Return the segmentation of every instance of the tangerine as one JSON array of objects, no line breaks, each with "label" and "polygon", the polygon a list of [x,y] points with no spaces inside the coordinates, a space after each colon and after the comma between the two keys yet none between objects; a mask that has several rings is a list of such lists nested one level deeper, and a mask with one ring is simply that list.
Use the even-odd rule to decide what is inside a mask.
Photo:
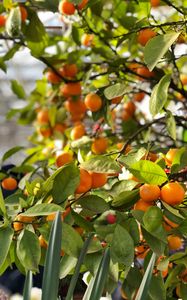
[{"label": "tangerine", "polygon": [[11,191],[16,189],[18,185],[18,184],[16,179],[12,177],[8,177],[8,178],[3,179],[1,183],[3,189]]},{"label": "tangerine", "polygon": [[64,165],[65,164],[67,164],[73,161],[73,155],[69,152],[64,152],[62,153],[56,157],[56,163],[57,167],[60,167]]},{"label": "tangerine", "polygon": [[92,178],[92,187],[93,189],[101,187],[105,185],[107,181],[107,175],[104,173],[100,173],[90,172],[90,174]]},{"label": "tangerine", "polygon": [[151,29],[149,28],[145,29],[143,29],[139,31],[137,39],[138,43],[142,45],[143,46],[145,46],[149,40],[156,36],[157,33]]},{"label": "tangerine", "polygon": [[74,78],[78,72],[78,68],[77,68],[76,64],[65,64],[59,71],[60,73],[63,77]]},{"label": "tangerine", "polygon": [[140,187],[140,196],[143,201],[148,202],[152,202],[157,200],[160,196],[160,189],[157,185],[149,184],[145,184]]},{"label": "tangerine", "polygon": [[58,9],[61,14],[72,15],[75,13],[75,8],[74,4],[68,1],[68,0],[64,0],[60,2],[58,8]]},{"label": "tangerine", "polygon": [[78,187],[77,187],[75,192],[76,194],[80,194],[85,193],[91,189],[92,185],[92,177],[86,170],[82,169],[80,169],[80,181]]},{"label": "tangerine", "polygon": [[86,131],[84,125],[82,123],[75,125],[75,126],[72,130],[70,135],[72,140],[74,140],[79,139],[86,134]]},{"label": "tangerine", "polygon": [[144,201],[141,199],[139,200],[135,203],[135,204],[133,209],[136,210],[141,210],[145,212],[146,211],[150,208],[149,207],[153,206],[153,202],[148,202]]},{"label": "tangerine", "polygon": [[100,96],[94,93],[89,93],[91,94],[88,94],[85,98],[84,102],[87,108],[88,109],[93,112],[99,111],[102,106],[102,100]]},{"label": "tangerine", "polygon": [[177,182],[170,182],[166,184],[161,188],[161,199],[165,202],[171,205],[171,206],[176,205],[178,205],[182,203],[184,199],[185,193],[185,191],[183,187]]},{"label": "tangerine", "polygon": [[167,238],[168,242],[168,246],[170,250],[176,250],[180,249],[182,245],[182,241],[180,237],[178,236],[173,235],[169,235]]},{"label": "tangerine", "polygon": [[78,96],[81,94],[81,86],[80,82],[69,82],[71,83],[67,83],[63,85],[60,89],[60,94],[65,97]]},{"label": "tangerine", "polygon": [[98,137],[100,138],[96,138],[93,142],[91,146],[91,149],[94,154],[101,154],[106,152],[108,145],[108,139],[104,137]]}]

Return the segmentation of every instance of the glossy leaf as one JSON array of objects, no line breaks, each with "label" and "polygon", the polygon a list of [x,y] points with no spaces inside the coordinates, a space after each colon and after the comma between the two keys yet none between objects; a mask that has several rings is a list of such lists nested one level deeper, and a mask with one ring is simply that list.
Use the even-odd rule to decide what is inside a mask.
[{"label": "glossy leaf", "polygon": [[161,167],[155,163],[147,160],[142,160],[138,162],[130,166],[130,172],[141,181],[145,183],[160,185],[167,181],[168,181],[167,175]]},{"label": "glossy leaf", "polygon": [[59,275],[60,279],[61,279],[65,278],[70,272],[71,271],[73,270],[77,263],[77,258],[71,256],[65,255],[64,255],[61,260],[60,263],[60,277]]},{"label": "glossy leaf", "polygon": [[14,232],[12,228],[10,227],[1,227],[0,230],[0,254],[1,252],[0,259],[0,266],[1,268],[4,263],[8,254],[12,240]]},{"label": "glossy leaf", "polygon": [[154,116],[160,112],[163,108],[167,101],[168,93],[168,89],[170,84],[171,76],[171,75],[166,74],[168,75],[163,76],[159,82],[159,83],[154,86],[151,96],[150,101],[150,111],[153,116]]},{"label": "glossy leaf", "polygon": [[117,84],[107,87],[104,91],[104,96],[105,94],[106,98],[110,100],[116,97],[121,96],[125,94],[126,91],[127,93],[127,86],[125,84],[121,83],[117,83]]},{"label": "glossy leaf", "polygon": [[23,213],[22,214],[22,215],[27,216],[45,216],[50,214],[51,213],[59,211],[63,212],[65,210],[62,207],[56,204],[50,203],[41,203],[43,204],[38,204],[34,206],[31,207]]},{"label": "glossy leaf", "polygon": [[96,156],[83,163],[81,165],[82,168],[88,171],[92,171],[100,173],[121,173],[121,169],[118,163],[115,162],[115,160],[109,157],[105,156]]},{"label": "glossy leaf", "polygon": [[176,140],[176,124],[175,119],[170,111],[167,111],[166,118],[166,124],[168,133],[170,137],[174,140]]},{"label": "glossy leaf", "polygon": [[38,237],[32,232],[26,229],[19,234],[17,244],[17,250],[16,250],[18,258],[26,270],[30,270],[33,272],[37,272],[38,270],[38,265],[40,260],[41,254],[41,249],[39,243]]},{"label": "glossy leaf", "polygon": [[72,226],[63,222],[62,225],[62,242],[61,247],[64,251],[66,253],[71,256],[76,257],[80,254],[81,249],[83,245],[83,242],[80,236],[75,230]]},{"label": "glossy leaf", "polygon": [[2,160],[3,162],[9,158],[13,155],[21,150],[22,150],[25,148],[21,146],[16,146],[10,149],[6,152],[4,154],[2,158]]},{"label": "glossy leaf", "polygon": [[125,266],[129,266],[132,264],[134,257],[134,244],[132,239],[127,230],[122,227],[121,225],[117,225],[115,229],[111,245],[111,257],[113,262],[116,263],[116,262],[124,264]]},{"label": "glossy leaf", "polygon": [[87,195],[89,196],[82,197],[78,202],[83,208],[91,211],[97,213],[102,213],[110,209],[110,207],[108,203],[102,198],[96,195]]},{"label": "glossy leaf", "polygon": [[158,35],[149,40],[145,47],[144,52],[144,60],[148,67],[151,72],[158,63],[164,56],[171,46],[173,44],[180,34],[180,32],[169,32],[169,33]]},{"label": "glossy leaf", "polygon": [[140,197],[139,194],[139,189],[134,189],[136,190],[128,191],[124,191],[115,196],[114,195],[114,200],[112,202],[112,206],[114,207],[118,207],[122,206],[124,208],[128,208],[130,207],[138,201]]}]

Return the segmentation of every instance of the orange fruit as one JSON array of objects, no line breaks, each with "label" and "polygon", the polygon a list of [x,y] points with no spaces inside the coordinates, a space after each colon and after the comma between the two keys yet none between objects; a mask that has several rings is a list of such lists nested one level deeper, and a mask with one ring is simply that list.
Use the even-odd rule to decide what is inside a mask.
[{"label": "orange fruit", "polygon": [[145,95],[145,93],[143,92],[138,92],[140,93],[135,93],[133,96],[133,101],[140,102],[144,99]]},{"label": "orange fruit", "polygon": [[8,178],[3,179],[1,183],[2,188],[6,190],[10,190],[11,191],[17,188],[18,184],[16,179],[12,177],[8,177]]},{"label": "orange fruit", "polygon": [[101,187],[105,185],[107,181],[107,175],[104,173],[100,173],[90,172],[90,174],[92,178],[92,187],[93,189]]},{"label": "orange fruit", "polygon": [[58,123],[56,124],[55,125],[53,128],[54,133],[56,131],[61,133],[62,134],[63,134],[67,127],[65,124]]},{"label": "orange fruit", "polygon": [[137,39],[138,43],[142,45],[143,46],[145,46],[148,41],[155,36],[156,36],[157,33],[153,30],[149,28],[145,29],[143,29],[139,31]]},{"label": "orange fruit", "polygon": [[151,4],[151,7],[158,7],[160,4],[160,0],[150,0]]},{"label": "orange fruit", "polygon": [[21,18],[22,22],[25,22],[28,16],[28,15],[27,11],[25,7],[20,5],[19,8],[20,8]]},{"label": "orange fruit", "polygon": [[60,89],[60,94],[65,97],[78,96],[81,94],[81,86],[80,82],[70,82],[72,83],[67,83],[63,85]]},{"label": "orange fruit", "polygon": [[35,218],[33,217],[18,215],[17,216],[14,221],[13,223],[13,227],[15,231],[19,231],[23,229],[24,225],[25,224],[23,223],[28,224],[32,223]]},{"label": "orange fruit", "polygon": [[49,82],[53,84],[59,84],[62,80],[62,78],[57,74],[53,71],[52,70],[48,70],[45,74],[48,81]]},{"label": "orange fruit", "polygon": [[121,103],[121,101],[123,98],[123,96],[119,96],[117,97],[116,97],[111,100],[112,104],[117,104]]},{"label": "orange fruit", "polygon": [[65,64],[59,71],[60,73],[63,77],[74,78],[78,72],[78,68],[77,68],[76,64]]},{"label": "orange fruit", "polygon": [[76,100],[72,100],[71,98],[69,99],[65,102],[65,106],[67,110],[68,111],[72,114],[75,115],[73,114],[78,115],[83,114],[87,111],[85,103],[80,99]]},{"label": "orange fruit", "polygon": [[86,134],[85,128],[83,124],[81,123],[79,124],[77,124],[72,130],[70,135],[72,140],[76,140],[79,139]]},{"label": "orange fruit", "polygon": [[[50,214],[46,217],[46,221],[49,222],[50,220],[50,222],[54,220],[56,216],[56,212]],[[61,213],[61,221],[63,221],[64,220],[63,213]]]},{"label": "orange fruit", "polygon": [[166,184],[161,188],[161,199],[165,202],[171,205],[171,206],[176,205],[178,205],[182,203],[184,199],[185,193],[185,191],[183,187],[177,182],[170,182]]},{"label": "orange fruit", "polygon": [[75,8],[74,4],[66,0],[64,0],[60,2],[58,8],[59,12],[62,14],[71,15],[75,13]]},{"label": "orange fruit", "polygon": [[4,27],[6,22],[6,16],[4,15],[0,15],[0,27]]},{"label": "orange fruit", "polygon": [[39,112],[37,114],[37,122],[40,124],[47,124],[49,121],[49,113],[47,109],[41,109],[43,110],[39,110]]},{"label": "orange fruit", "polygon": [[176,250],[180,248],[181,248],[182,244],[182,241],[180,237],[178,236],[173,235],[169,235],[167,238],[168,242],[168,246],[170,250]]},{"label": "orange fruit", "polygon": [[64,165],[65,164],[69,163],[73,161],[73,157],[72,153],[68,152],[64,152],[62,153],[56,157],[56,163],[57,167],[60,167]]},{"label": "orange fruit", "polygon": [[131,119],[133,117],[129,114],[130,113],[125,110],[123,110],[121,115],[121,119],[124,121],[127,121]]},{"label": "orange fruit", "polygon": [[143,80],[143,78],[149,78],[147,79],[155,77],[155,73],[148,70],[150,69],[146,68],[148,67],[142,66],[138,68],[137,67],[136,73],[141,76],[143,76],[138,79]]},{"label": "orange fruit", "polygon": [[139,200],[135,203],[135,204],[133,209],[136,210],[140,210],[144,211],[144,212],[148,210],[149,207],[153,206],[153,203],[151,202],[146,202],[141,199]]},{"label": "orange fruit", "polygon": [[166,153],[165,157],[166,163],[168,166],[171,166],[175,157],[176,153],[177,155],[178,149],[176,148],[172,148]]},{"label": "orange fruit", "polygon": [[[132,150],[132,149],[131,145],[127,145],[127,146],[124,152],[126,154]],[[124,143],[120,142],[118,144],[117,142],[117,147],[119,150],[120,151],[121,151],[124,145]]]},{"label": "orange fruit", "polygon": [[80,181],[78,187],[76,189],[75,193],[80,194],[85,193],[91,189],[92,185],[92,178],[90,174],[86,170],[82,169],[80,169]]},{"label": "orange fruit", "polygon": [[43,236],[41,234],[38,239],[39,239],[39,243],[41,247],[47,249],[48,245]]},{"label": "orange fruit", "polygon": [[178,224],[177,224],[170,220],[165,216],[163,216],[163,218],[166,224],[170,226],[171,229],[176,228],[180,225]]},{"label": "orange fruit", "polygon": [[83,0],[80,4],[79,3],[77,7],[79,11],[80,10],[81,10],[87,5],[88,1],[89,0]]},{"label": "orange fruit", "polygon": [[104,137],[98,137],[100,138],[96,138],[93,142],[91,146],[91,149],[94,154],[101,154],[106,152],[108,145],[108,139]]},{"label": "orange fruit", "polygon": [[92,46],[93,42],[94,36],[93,34],[84,34],[81,39],[81,42],[83,46],[88,47]]},{"label": "orange fruit", "polygon": [[91,93],[86,96],[84,101],[87,108],[88,109],[92,111],[92,112],[96,112],[96,111],[100,110],[100,109],[102,106],[102,100],[100,96],[94,93]]},{"label": "orange fruit", "polygon": [[135,112],[136,108],[135,104],[133,102],[129,101],[130,102],[127,102],[124,104],[124,108],[127,113],[131,116],[133,116]]},{"label": "orange fruit", "polygon": [[52,136],[52,129],[48,126],[43,126],[39,128],[39,133],[45,138],[50,138],[48,137]]},{"label": "orange fruit", "polygon": [[149,184],[145,184],[140,187],[140,196],[143,201],[148,202],[152,202],[156,200],[160,197],[160,188],[156,185]]}]

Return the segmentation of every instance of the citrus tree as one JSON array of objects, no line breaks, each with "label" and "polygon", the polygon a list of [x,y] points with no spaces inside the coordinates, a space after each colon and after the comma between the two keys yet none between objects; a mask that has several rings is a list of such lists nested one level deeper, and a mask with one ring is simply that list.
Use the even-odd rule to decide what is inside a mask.
[{"label": "citrus tree", "polygon": [[[2,274],[13,262],[21,272],[31,271],[37,274],[39,265],[43,266],[49,239],[49,232],[57,211],[61,211],[62,229],[60,279],[65,278],[68,274],[72,275],[85,240],[89,237],[90,241],[82,263],[81,273],[87,272],[87,284],[97,273],[98,267],[103,268],[103,286],[99,286],[101,295],[104,291],[112,294],[118,282],[122,283],[121,294],[124,299],[186,299],[187,289],[187,259],[186,237],[187,219],[186,200],[187,150],[185,145],[187,140],[187,85],[186,28],[187,0],[133,0],[108,0],[18,1],[4,0],[1,4],[0,24],[1,28],[0,39],[9,41],[9,49],[5,55],[0,57],[0,68],[6,72],[7,63],[14,55],[24,48],[31,50],[29,54],[45,64],[43,77],[37,81],[34,90],[28,95],[18,81],[12,80],[11,84],[13,92],[26,103],[25,108],[8,111],[8,118],[16,117],[20,124],[32,124],[34,131],[30,139],[34,147],[27,149],[17,146],[5,153],[2,159],[3,164],[11,156],[19,151],[24,151],[26,155],[21,164],[13,167],[7,171],[2,169],[0,174],[3,193],[0,198],[0,211],[2,218],[0,230],[0,273]],[[60,26],[45,27],[40,18],[40,11],[50,11],[56,13]],[[8,191],[10,195],[4,199],[3,194]],[[90,299],[98,299],[92,294]]]}]

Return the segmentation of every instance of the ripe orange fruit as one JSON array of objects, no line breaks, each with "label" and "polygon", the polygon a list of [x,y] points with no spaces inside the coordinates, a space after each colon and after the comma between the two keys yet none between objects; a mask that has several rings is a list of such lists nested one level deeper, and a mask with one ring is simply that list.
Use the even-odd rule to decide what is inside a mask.
[{"label": "ripe orange fruit", "polygon": [[143,80],[144,80],[142,77],[150,79],[148,78],[152,78],[155,77],[155,73],[153,71],[149,71],[149,69],[147,67],[143,66],[140,67],[136,69],[136,73],[141,76],[143,76],[138,79]]},{"label": "ripe orange fruit", "polygon": [[25,22],[28,16],[28,15],[27,11],[25,7],[20,5],[19,8],[20,8],[21,18],[22,22]]},{"label": "ripe orange fruit", "polygon": [[72,153],[68,152],[64,152],[62,153],[56,157],[56,163],[57,167],[60,167],[64,165],[65,164],[69,163],[73,161],[73,157]]},{"label": "ripe orange fruit", "polygon": [[93,42],[94,36],[93,34],[84,34],[81,39],[81,42],[83,46],[88,47],[92,46]]},{"label": "ripe orange fruit", "polygon": [[104,137],[98,137],[100,138],[96,138],[93,142],[91,146],[91,149],[94,154],[101,154],[106,152],[108,145],[108,139]]},{"label": "ripe orange fruit", "polygon": [[64,0],[60,2],[58,8],[59,12],[62,14],[71,15],[75,13],[75,8],[74,4],[68,1],[68,0]]},{"label": "ripe orange fruit", "polygon": [[176,148],[172,148],[166,153],[165,157],[166,163],[168,166],[171,166],[175,157],[176,153],[177,155],[178,149]]},{"label": "ripe orange fruit", "polygon": [[59,84],[62,80],[62,78],[57,74],[53,71],[52,70],[48,70],[45,74],[48,81],[49,82],[53,84]]},{"label": "ripe orange fruit", "polygon": [[78,68],[77,68],[76,64],[65,64],[59,71],[62,76],[65,77],[70,78],[74,78],[78,72]]},{"label": "ripe orange fruit", "polygon": [[135,104],[133,102],[129,101],[130,102],[127,102],[124,104],[124,108],[127,113],[131,116],[133,116],[135,112],[136,108]]},{"label": "ripe orange fruit", "polygon": [[[126,154],[132,150],[132,149],[131,145],[127,145],[127,146],[124,152]],[[117,148],[121,151],[124,145],[124,143],[120,142],[118,143],[117,144]]]},{"label": "ripe orange fruit", "polygon": [[78,7],[78,10],[81,10],[87,5],[88,1],[89,0],[84,0],[79,4],[78,5],[77,9]]},{"label": "ripe orange fruit", "polygon": [[1,183],[3,189],[7,190],[11,190],[9,191],[16,189],[18,185],[17,182],[17,180],[16,179],[12,177],[8,177],[8,178],[3,179]]},{"label": "ripe orange fruit", "polygon": [[47,249],[48,245],[43,236],[41,234],[38,239],[39,239],[39,243],[41,247]]},{"label": "ripe orange fruit", "polygon": [[14,221],[13,223],[13,227],[15,231],[18,231],[23,229],[24,225],[24,223],[26,224],[30,223],[28,224],[32,223],[35,218],[33,217],[18,215],[17,216]]},{"label": "ripe orange fruit", "polygon": [[143,46],[145,46],[148,41],[155,36],[156,36],[157,33],[151,29],[149,28],[145,29],[143,29],[139,31],[137,39],[138,43],[142,45]]},{"label": "ripe orange fruit", "polygon": [[144,99],[145,95],[145,93],[143,92],[138,92],[140,93],[135,93],[133,96],[133,101],[140,102]]},{"label": "ripe orange fruit", "polygon": [[40,110],[37,114],[37,122],[40,124],[47,124],[49,121],[49,113],[47,109],[44,109]]},{"label": "ripe orange fruit", "polygon": [[121,101],[123,98],[123,96],[119,96],[117,97],[116,97],[111,100],[112,104],[117,104],[121,103]]},{"label": "ripe orange fruit", "polygon": [[158,7],[160,4],[160,0],[151,0],[151,7]]},{"label": "ripe orange fruit", "polygon": [[171,206],[176,205],[178,205],[182,203],[184,199],[185,193],[185,192],[182,186],[177,182],[169,182],[161,188],[161,199],[165,202],[171,205]]},{"label": "ripe orange fruit", "polygon": [[160,197],[160,188],[156,185],[149,184],[145,184],[140,187],[140,196],[143,201],[148,202],[152,202],[156,200]]},{"label": "ripe orange fruit", "polygon": [[144,211],[144,212],[148,210],[148,208],[154,205],[153,202],[146,202],[141,199],[139,200],[135,203],[135,204],[133,209],[136,210],[140,210]]},{"label": "ripe orange fruit", "polygon": [[167,238],[168,242],[168,246],[170,250],[176,250],[180,248],[181,248],[182,244],[182,241],[180,237],[178,236],[173,235],[169,235]]},{"label": "ripe orange fruit", "polygon": [[93,189],[101,187],[105,185],[107,181],[107,175],[104,173],[100,173],[90,172],[90,174],[92,178],[92,187]]},{"label": "ripe orange fruit", "polygon": [[82,169],[80,169],[80,182],[77,188],[76,189],[75,193],[80,194],[85,193],[91,189],[92,185],[92,178],[90,174],[86,170]]},{"label": "ripe orange fruit", "polygon": [[53,135],[51,134],[53,133],[51,128],[48,126],[43,126],[39,128],[39,132],[44,138],[48,138]]},{"label": "ripe orange fruit", "polygon": [[127,121],[131,119],[133,117],[125,110],[123,110],[121,115],[121,119],[124,121]]},{"label": "ripe orange fruit", "polygon": [[61,133],[62,134],[63,134],[67,127],[66,124],[57,123],[57,125],[56,123],[54,127],[53,128],[54,133],[56,131]]},{"label": "ripe orange fruit", "polygon": [[0,27],[4,27],[6,22],[6,16],[4,15],[0,15]]},{"label": "ripe orange fruit", "polygon": [[[56,212],[50,214],[46,217],[46,221],[49,222],[50,220],[50,222],[54,220],[56,216]],[[63,221],[64,220],[63,213],[61,213],[61,221]]]},{"label": "ripe orange fruit", "polygon": [[86,96],[84,101],[87,108],[88,109],[92,111],[92,112],[96,112],[96,111],[100,110],[100,109],[102,106],[102,100],[100,96],[94,93],[91,93]]},{"label": "ripe orange fruit", "polygon": [[81,94],[81,86],[80,82],[70,82],[72,83],[67,83],[63,85],[60,89],[60,94],[65,97],[78,96]]},{"label": "ripe orange fruit", "polygon": [[174,228],[176,228],[180,225],[178,224],[177,224],[170,220],[165,216],[163,216],[164,221],[163,226],[166,231],[169,231],[173,229]]},{"label": "ripe orange fruit", "polygon": [[84,126],[81,122],[80,124],[77,124],[72,130],[70,135],[72,140],[80,139],[80,138],[86,134],[86,131]]},{"label": "ripe orange fruit", "polygon": [[85,103],[80,99],[76,100],[72,100],[71,98],[69,99],[65,102],[65,106],[67,110],[68,111],[72,114],[75,115],[73,114],[78,115],[76,114],[80,115],[85,113],[87,109]]}]

